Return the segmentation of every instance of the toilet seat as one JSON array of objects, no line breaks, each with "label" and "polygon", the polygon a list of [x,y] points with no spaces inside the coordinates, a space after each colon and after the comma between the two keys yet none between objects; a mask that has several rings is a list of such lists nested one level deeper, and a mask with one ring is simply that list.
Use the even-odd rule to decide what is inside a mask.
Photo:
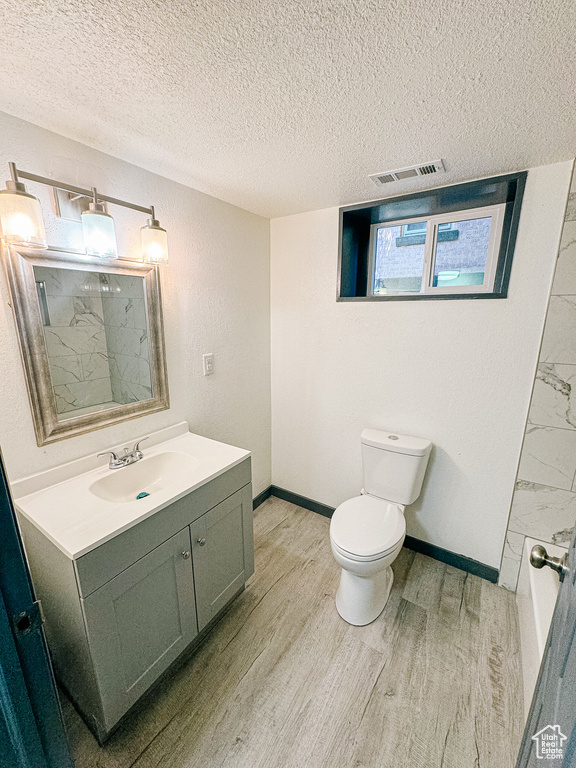
[{"label": "toilet seat", "polygon": [[406,527],[403,509],[400,505],[369,495],[361,495],[348,500],[339,505],[333,514],[330,526],[330,537],[333,544],[344,556],[356,561],[372,561],[382,558],[398,547],[404,539]]},{"label": "toilet seat", "polygon": [[333,552],[339,555],[347,561],[351,563],[359,563],[357,564],[365,563],[369,564],[376,563],[381,560],[389,559],[389,556],[401,548],[401,544],[403,543],[403,537],[397,545],[386,551],[373,556],[365,557],[359,556],[353,553],[351,553],[341,548],[332,541],[331,544]]}]

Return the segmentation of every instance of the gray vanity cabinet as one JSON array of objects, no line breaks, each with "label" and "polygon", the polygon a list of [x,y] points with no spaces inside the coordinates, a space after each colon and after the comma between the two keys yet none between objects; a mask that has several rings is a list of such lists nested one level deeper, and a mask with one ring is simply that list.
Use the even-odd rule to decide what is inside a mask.
[{"label": "gray vanity cabinet", "polygon": [[210,622],[242,588],[254,570],[252,491],[249,457],[201,486],[75,559],[69,558],[22,514],[19,518],[36,591],[44,607],[48,641],[57,676],[100,741],[105,741],[120,719]]},{"label": "gray vanity cabinet", "polygon": [[194,585],[189,532],[187,527],[169,539],[82,601],[88,639],[96,680],[103,701],[106,719],[110,723],[114,723],[133,705],[167,667],[172,663],[198,634],[194,602]]},{"label": "gray vanity cabinet", "polygon": [[252,505],[251,494],[240,490],[197,519],[190,527],[192,544],[198,626],[200,630],[205,627],[241,588],[253,570],[252,515]]}]

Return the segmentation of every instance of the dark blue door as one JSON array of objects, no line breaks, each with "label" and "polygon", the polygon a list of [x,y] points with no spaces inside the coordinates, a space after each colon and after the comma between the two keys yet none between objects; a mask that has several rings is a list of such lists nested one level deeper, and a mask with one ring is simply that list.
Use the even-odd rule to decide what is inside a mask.
[{"label": "dark blue door", "polygon": [[576,763],[576,547],[576,535],[569,549],[564,578],[561,583],[537,683],[517,763],[517,768],[534,768],[546,765],[555,768],[574,768]]},{"label": "dark blue door", "polygon": [[3,463],[0,455],[0,718],[0,768],[74,768],[68,746],[55,684],[44,635],[39,607],[36,602],[18,529]]}]

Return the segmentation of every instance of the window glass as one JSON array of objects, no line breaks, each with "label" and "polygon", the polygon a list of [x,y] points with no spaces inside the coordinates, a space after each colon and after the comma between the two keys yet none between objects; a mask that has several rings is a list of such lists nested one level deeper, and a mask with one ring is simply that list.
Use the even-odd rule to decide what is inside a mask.
[{"label": "window glass", "polygon": [[417,222],[413,223],[410,223],[403,226],[403,230],[402,234],[406,235],[426,233],[427,222]]},{"label": "window glass", "polygon": [[438,232],[433,275],[433,286],[449,288],[457,286],[470,285],[482,285],[484,281],[492,217],[485,217],[451,222],[448,228],[449,234],[442,236],[442,224],[438,228]]},{"label": "window glass", "polygon": [[[374,252],[373,289],[373,294],[385,294],[391,292],[405,292],[416,293],[421,290],[425,249],[425,243],[411,244],[402,244],[402,225],[395,226],[384,226],[376,228],[376,240]],[[427,222],[417,222],[420,227],[425,239],[426,226]]]},{"label": "window glass", "polygon": [[[418,234],[426,234],[427,222],[414,222],[402,226],[402,235],[404,236]],[[439,231],[443,231],[451,229],[452,225],[451,223],[444,223],[439,225]]]}]

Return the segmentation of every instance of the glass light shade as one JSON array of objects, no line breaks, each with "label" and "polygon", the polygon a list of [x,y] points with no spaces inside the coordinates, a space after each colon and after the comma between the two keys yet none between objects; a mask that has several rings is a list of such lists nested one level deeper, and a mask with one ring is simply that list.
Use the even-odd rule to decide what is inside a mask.
[{"label": "glass light shade", "polygon": [[83,231],[85,248],[87,255],[103,258],[114,259],[118,258],[117,248],[114,224],[112,217],[104,212],[95,210],[88,210],[83,212],[81,216]]},{"label": "glass light shade", "polygon": [[2,232],[2,238],[8,243],[33,248],[43,249],[47,248],[47,240],[39,201],[31,195],[18,191],[5,190],[0,192],[0,221]]},{"label": "glass light shade", "polygon": [[164,265],[168,263],[167,232],[163,228],[156,224],[149,224],[141,228],[142,253],[144,262]]}]

